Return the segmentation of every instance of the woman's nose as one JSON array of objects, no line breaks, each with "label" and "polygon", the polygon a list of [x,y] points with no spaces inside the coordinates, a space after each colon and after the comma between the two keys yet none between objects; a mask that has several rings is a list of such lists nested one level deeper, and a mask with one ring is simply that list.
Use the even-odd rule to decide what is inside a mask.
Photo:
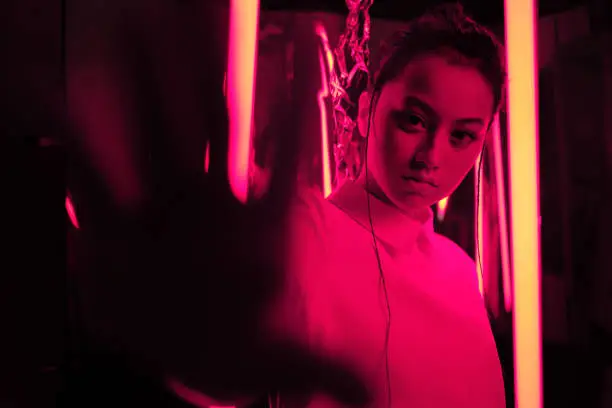
[{"label": "woman's nose", "polygon": [[436,170],[439,168],[441,160],[443,145],[443,140],[441,132],[435,132],[437,133],[428,135],[418,149],[414,157],[414,165],[419,169]]}]

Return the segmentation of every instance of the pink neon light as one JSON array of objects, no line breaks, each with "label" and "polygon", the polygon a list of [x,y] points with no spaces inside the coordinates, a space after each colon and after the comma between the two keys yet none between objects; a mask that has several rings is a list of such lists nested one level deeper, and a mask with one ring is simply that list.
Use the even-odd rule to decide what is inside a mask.
[{"label": "pink neon light", "polygon": [[540,298],[541,276],[539,213],[538,135],[537,68],[536,38],[537,12],[535,0],[505,0],[505,26],[509,81],[508,96],[508,123],[509,131],[508,144],[510,168],[510,189],[512,245],[514,309],[513,317],[514,327],[515,406],[522,408],[539,408],[543,407],[542,371],[541,302]]},{"label": "pink neon light", "polygon": [[321,37],[323,48],[327,57],[327,66],[326,66],[322,50],[319,50],[319,57],[321,81],[321,88],[317,95],[320,114],[321,132],[322,175],[323,194],[326,199],[332,193],[331,171],[331,167],[329,151],[329,142],[328,129],[327,110],[325,100],[329,95],[329,91],[327,78],[328,74],[333,68],[333,56],[329,46],[327,34],[325,29],[321,23],[317,23],[315,28],[318,36]]},{"label": "pink neon light", "polygon": [[229,138],[228,161],[229,182],[233,193],[241,202],[246,202],[248,193],[248,171],[252,140],[253,106],[256,71],[257,39],[259,12],[259,0],[231,0],[228,70],[227,75],[227,91],[229,111]]},{"label": "pink neon light", "polygon": [[65,200],[65,207],[70,220],[73,226],[77,229],[79,229],[79,225],[75,210],[72,202],[70,198],[67,196]]},{"label": "pink neon light", "polygon": [[320,113],[321,128],[322,160],[323,195],[326,199],[332,192],[331,181],[331,167],[329,153],[329,149],[328,126],[325,99],[329,94],[326,76],[324,59],[322,54],[319,50],[319,56],[322,78],[322,87],[318,94],[318,101]]},{"label": "pink neon light", "polygon": [[205,172],[208,173],[210,160],[210,144],[208,141],[206,145],[205,158]]},{"label": "pink neon light", "polygon": [[492,141],[496,173],[495,175],[496,179],[498,206],[498,219],[500,239],[500,246],[504,303],[506,312],[510,312],[512,305],[512,295],[509,244],[507,219],[506,210],[505,185],[501,143],[501,138],[499,116],[496,117],[493,123],[492,134]]}]

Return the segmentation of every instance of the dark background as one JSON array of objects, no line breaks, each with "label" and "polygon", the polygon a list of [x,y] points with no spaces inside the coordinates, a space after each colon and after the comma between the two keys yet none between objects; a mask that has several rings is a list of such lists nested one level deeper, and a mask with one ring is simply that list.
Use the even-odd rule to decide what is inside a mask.
[{"label": "dark background", "polygon": [[[445,3],[441,1],[428,1],[422,0],[408,1],[386,0],[375,0],[371,9],[371,17],[395,20],[401,20],[405,21],[417,16],[434,4]],[[338,13],[345,13],[347,8],[344,0],[299,0],[295,1],[279,0],[262,0],[262,8],[269,10],[293,10],[326,11]],[[485,1],[469,0],[461,2],[477,20],[487,24],[496,24],[503,22],[503,1]],[[547,0],[539,2],[541,16],[570,9],[576,6],[587,3],[586,0]]]}]

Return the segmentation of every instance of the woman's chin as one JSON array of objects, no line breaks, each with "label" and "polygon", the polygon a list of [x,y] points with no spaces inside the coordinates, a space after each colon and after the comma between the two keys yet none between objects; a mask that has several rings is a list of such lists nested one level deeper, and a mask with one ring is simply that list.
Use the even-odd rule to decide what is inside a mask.
[{"label": "woman's chin", "polygon": [[420,219],[426,219],[429,217],[431,206],[436,202],[420,195],[404,195],[401,200],[398,200],[398,208],[405,214],[413,218]]}]

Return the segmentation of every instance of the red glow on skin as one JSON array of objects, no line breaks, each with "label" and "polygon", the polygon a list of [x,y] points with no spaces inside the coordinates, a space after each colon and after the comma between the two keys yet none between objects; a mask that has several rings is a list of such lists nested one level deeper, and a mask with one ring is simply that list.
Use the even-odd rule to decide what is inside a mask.
[{"label": "red glow on skin", "polygon": [[333,68],[333,55],[329,46],[328,37],[325,29],[321,23],[317,23],[315,29],[317,34],[321,39],[323,48],[328,63],[326,67],[323,51],[319,50],[319,56],[321,83],[321,88],[317,95],[320,114],[321,132],[322,175],[323,195],[326,199],[331,194],[332,190],[331,171],[331,167],[329,151],[329,144],[327,110],[325,100],[329,95],[329,90],[327,78],[328,74]]},{"label": "red glow on skin", "polygon": [[257,38],[259,14],[259,0],[231,0],[230,17],[229,52],[227,78],[227,96],[229,111],[229,136],[228,165],[229,181],[232,192],[242,203],[246,202],[248,194],[248,173],[252,139],[253,119],[253,105],[256,70]]},{"label": "red glow on skin", "polygon": [[540,249],[538,147],[537,58],[536,50],[537,4],[534,0],[505,0],[505,26],[509,83],[508,90],[508,142],[510,177],[510,199],[512,242],[512,267],[514,302],[513,324],[514,328],[515,406],[522,408],[539,408],[543,407],[542,372],[541,299],[541,266]]},{"label": "red glow on skin", "polygon": [[66,196],[65,203],[65,207],[70,220],[73,226],[77,229],[79,229],[79,225],[74,207],[72,202],[70,198]]}]

